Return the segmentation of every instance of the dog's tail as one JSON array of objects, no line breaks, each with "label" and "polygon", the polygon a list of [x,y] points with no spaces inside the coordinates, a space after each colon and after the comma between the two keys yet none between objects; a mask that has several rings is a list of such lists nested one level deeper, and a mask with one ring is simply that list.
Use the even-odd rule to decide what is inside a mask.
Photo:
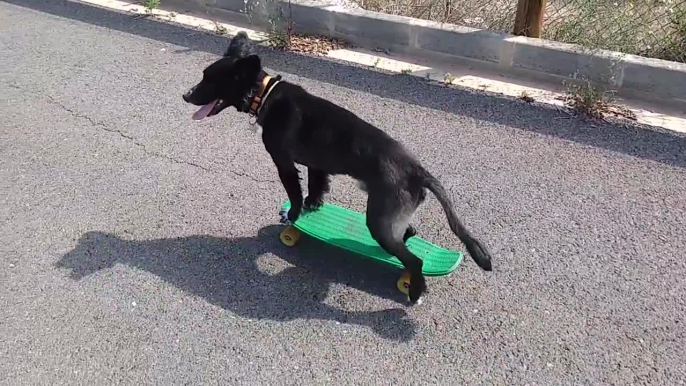
[{"label": "dog's tail", "polygon": [[487,271],[492,271],[491,258],[489,253],[480,241],[472,237],[468,230],[464,226],[457,216],[454,210],[453,205],[447,193],[441,183],[436,178],[426,171],[423,171],[423,186],[429,189],[436,197],[440,203],[447,217],[448,222],[451,229],[465,245],[469,253],[478,266]]}]

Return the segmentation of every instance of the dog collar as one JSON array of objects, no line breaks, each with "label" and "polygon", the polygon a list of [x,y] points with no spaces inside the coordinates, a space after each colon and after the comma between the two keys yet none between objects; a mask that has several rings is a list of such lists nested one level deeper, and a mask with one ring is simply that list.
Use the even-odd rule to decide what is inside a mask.
[{"label": "dog collar", "polygon": [[249,111],[249,115],[257,116],[267,98],[276,85],[280,82],[280,76],[275,78],[268,75],[265,75],[261,81],[260,86],[256,95],[251,103]]}]

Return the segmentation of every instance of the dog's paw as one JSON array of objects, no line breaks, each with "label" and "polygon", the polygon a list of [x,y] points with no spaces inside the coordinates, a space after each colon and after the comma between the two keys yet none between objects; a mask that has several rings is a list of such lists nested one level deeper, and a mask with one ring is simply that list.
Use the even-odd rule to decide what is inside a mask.
[{"label": "dog's paw", "polygon": [[410,285],[409,296],[411,304],[417,306],[421,304],[423,300],[421,295],[424,295],[427,290],[427,285],[425,279],[423,275],[419,274],[420,275],[413,275],[412,280]]},{"label": "dog's paw", "polygon": [[316,198],[309,196],[307,196],[304,201],[304,209],[312,212],[318,210],[323,204],[323,198],[319,197],[320,198]]},{"label": "dog's paw", "polygon": [[296,222],[300,215],[300,211],[299,209],[295,209],[292,207],[287,210],[280,210],[279,214],[280,216],[280,221],[281,223],[286,225],[290,225]]},{"label": "dog's paw", "polygon": [[281,209],[279,213],[280,219],[279,223],[286,225],[291,225],[291,221],[289,219],[289,213],[290,209],[288,210]]}]

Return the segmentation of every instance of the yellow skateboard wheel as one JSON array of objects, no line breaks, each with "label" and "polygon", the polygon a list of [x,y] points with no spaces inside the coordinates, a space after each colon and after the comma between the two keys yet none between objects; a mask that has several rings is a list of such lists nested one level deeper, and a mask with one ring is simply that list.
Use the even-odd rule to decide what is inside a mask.
[{"label": "yellow skateboard wheel", "polygon": [[411,276],[410,272],[406,271],[405,270],[399,279],[398,279],[397,283],[397,287],[400,291],[409,296],[410,284],[411,280]]},{"label": "yellow skateboard wheel", "polygon": [[279,237],[282,243],[287,246],[290,247],[294,247],[301,237],[301,233],[295,228],[289,225],[286,229],[281,232]]}]

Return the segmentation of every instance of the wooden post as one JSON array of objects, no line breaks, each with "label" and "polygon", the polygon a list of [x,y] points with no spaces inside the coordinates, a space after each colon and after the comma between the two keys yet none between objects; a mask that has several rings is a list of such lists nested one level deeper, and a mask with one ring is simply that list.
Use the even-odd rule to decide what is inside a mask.
[{"label": "wooden post", "polygon": [[513,34],[517,35],[540,38],[542,30],[543,18],[547,0],[519,0],[516,15]]}]

